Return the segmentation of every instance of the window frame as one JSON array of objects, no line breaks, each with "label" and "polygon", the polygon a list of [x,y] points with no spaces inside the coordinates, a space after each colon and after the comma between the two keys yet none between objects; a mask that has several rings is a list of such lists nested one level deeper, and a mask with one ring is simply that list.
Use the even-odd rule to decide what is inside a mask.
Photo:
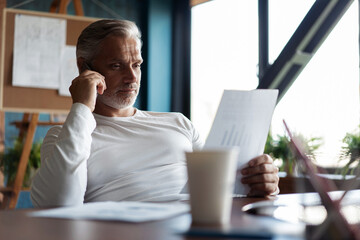
[{"label": "window frame", "polygon": [[[263,62],[262,58],[268,59],[268,11],[268,0],[259,0],[259,24],[266,26],[259,29],[259,82],[258,89],[279,89],[279,94],[278,103],[305,67],[316,53],[316,52],[336,25],[355,0],[317,0],[310,9],[296,30],[272,65]],[[266,12],[266,18],[260,16],[260,14]],[[261,33],[262,28],[265,28],[266,33]]]}]

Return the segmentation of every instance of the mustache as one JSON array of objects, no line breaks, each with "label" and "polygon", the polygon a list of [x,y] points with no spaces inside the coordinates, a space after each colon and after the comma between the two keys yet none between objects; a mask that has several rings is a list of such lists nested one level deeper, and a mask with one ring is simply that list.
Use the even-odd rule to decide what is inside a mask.
[{"label": "mustache", "polygon": [[140,85],[135,83],[131,83],[129,84],[125,84],[117,89],[117,91],[119,91],[127,89],[138,89]]}]

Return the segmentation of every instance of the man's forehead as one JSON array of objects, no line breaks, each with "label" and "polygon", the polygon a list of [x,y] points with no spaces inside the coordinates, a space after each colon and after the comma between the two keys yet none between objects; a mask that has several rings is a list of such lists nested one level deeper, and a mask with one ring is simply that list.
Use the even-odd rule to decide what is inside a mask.
[{"label": "man's forehead", "polygon": [[141,45],[139,40],[135,38],[126,38],[118,36],[108,36],[108,37],[104,39],[99,50],[100,50],[100,56],[102,51],[103,54],[110,55],[108,54],[113,55],[113,58],[119,58],[119,59],[123,58],[127,55],[129,54],[141,60]]},{"label": "man's forehead", "polygon": [[120,46],[119,53],[120,53],[119,55],[114,52],[114,54],[117,56],[114,58],[118,58],[119,60],[127,58],[130,56],[134,59],[138,60],[142,60],[141,51],[140,46],[137,45],[139,44],[127,42]]},{"label": "man's forehead", "polygon": [[121,45],[120,46],[122,50],[122,51],[127,52],[138,52],[140,53],[141,51],[140,46],[135,42],[130,42],[126,41]]},{"label": "man's forehead", "polygon": [[142,62],[143,60],[141,55],[140,54],[138,55],[132,55],[131,57],[128,55],[121,55],[115,56],[111,58],[108,59],[109,61],[114,62],[124,62],[131,59],[131,61],[138,62]]}]

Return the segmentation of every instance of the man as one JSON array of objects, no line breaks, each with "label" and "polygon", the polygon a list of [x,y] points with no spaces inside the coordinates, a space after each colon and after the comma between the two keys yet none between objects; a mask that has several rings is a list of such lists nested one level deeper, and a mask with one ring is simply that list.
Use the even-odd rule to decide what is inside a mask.
[{"label": "man", "polygon": [[[165,201],[177,199],[187,180],[184,152],[202,148],[203,142],[191,122],[180,113],[161,113],[141,111],[133,107],[139,91],[141,75],[140,67],[142,62],[140,32],[133,22],[122,20],[100,20],[88,26],[80,35],[77,45],[77,63],[80,75],[74,79],[70,88],[73,104],[64,125],[51,128],[44,140],[41,152],[42,165],[34,179],[31,191],[33,205],[38,207],[78,205],[84,202],[133,200],[138,201]],[[248,168],[242,170],[242,182],[251,186],[250,195],[268,195],[276,192],[278,181],[277,170],[270,157],[264,155],[250,161]]]}]

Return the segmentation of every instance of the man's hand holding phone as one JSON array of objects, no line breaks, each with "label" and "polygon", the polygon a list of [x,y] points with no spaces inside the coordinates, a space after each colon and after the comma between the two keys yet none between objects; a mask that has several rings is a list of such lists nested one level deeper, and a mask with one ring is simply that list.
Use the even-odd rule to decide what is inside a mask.
[{"label": "man's hand holding phone", "polygon": [[89,65],[87,63],[83,62],[82,66],[82,70],[79,76],[73,80],[69,90],[71,94],[74,103],[82,103],[89,107],[91,111],[94,111],[95,107],[96,100],[97,94],[103,94],[106,88],[105,77],[99,73],[90,69]]}]

